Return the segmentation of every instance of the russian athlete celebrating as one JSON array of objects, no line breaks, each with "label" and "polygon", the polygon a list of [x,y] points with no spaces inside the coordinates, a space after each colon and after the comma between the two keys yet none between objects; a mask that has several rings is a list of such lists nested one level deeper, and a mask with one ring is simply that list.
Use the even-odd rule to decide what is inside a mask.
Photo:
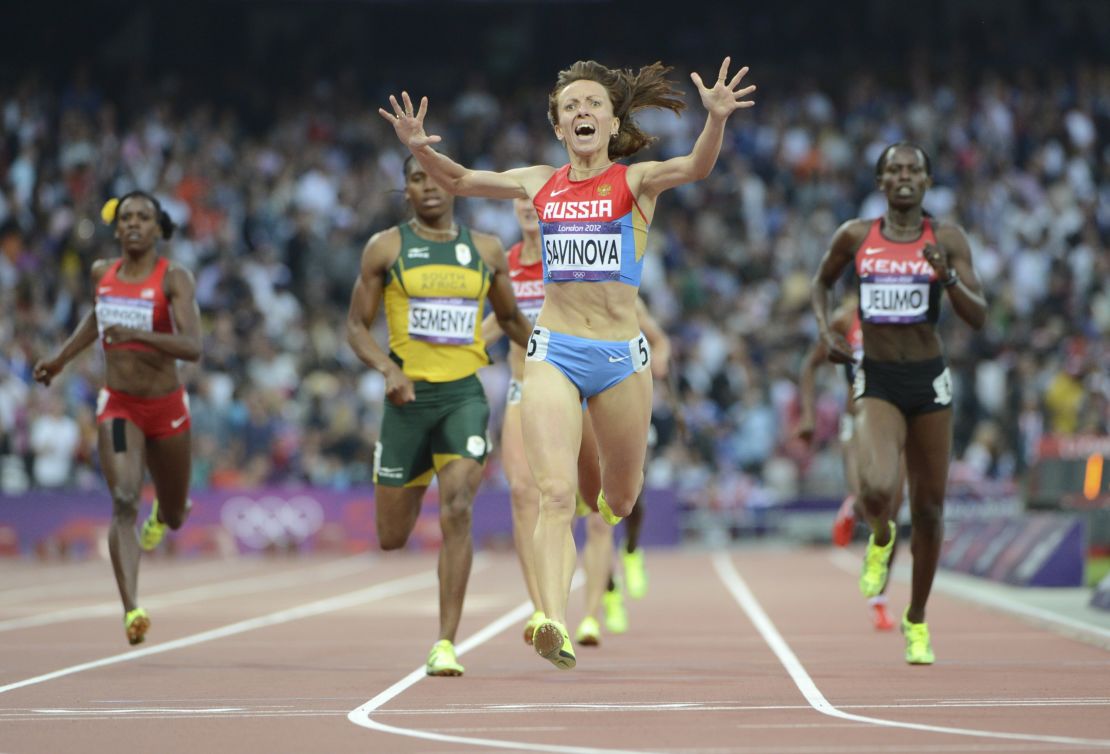
[{"label": "russian athlete celebrating", "polygon": [[432,177],[454,195],[532,200],[542,225],[545,302],[526,349],[522,414],[526,455],[541,496],[539,519],[534,538],[538,585],[546,619],[537,627],[532,641],[537,653],[560,668],[572,668],[577,663],[566,627],[566,606],[576,555],[571,529],[576,501],[578,456],[582,430],[581,400],[587,399],[599,446],[603,488],[596,505],[612,522],[629,513],[641,489],[652,398],[649,346],[637,323],[636,302],[649,225],[662,191],[707,177],[717,160],[728,116],[752,105],[753,85],[739,88],[747,67],[729,77],[730,58],[724,58],[716,82],[707,88],[697,73],[690,74],[708,114],[705,125],[689,154],[666,160],[623,165],[613,160],[635,154],[654,140],[635,124],[634,113],[649,106],[680,112],[686,104],[666,76],[669,69],[656,62],[637,71],[611,69],[592,61],[580,61],[560,72],[548,100],[548,115],[556,136],[566,146],[569,163],[560,168],[542,165],[497,172],[467,169],[431,148],[441,138],[424,132],[427,97],[415,108],[407,92],[389,99],[391,108],[378,110]]}]

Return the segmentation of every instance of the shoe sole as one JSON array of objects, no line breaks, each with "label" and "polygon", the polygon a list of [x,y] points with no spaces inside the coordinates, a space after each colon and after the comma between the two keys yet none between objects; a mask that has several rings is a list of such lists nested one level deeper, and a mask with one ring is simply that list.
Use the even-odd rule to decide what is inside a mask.
[{"label": "shoe sole", "polygon": [[576,643],[581,646],[590,647],[596,647],[600,645],[600,640],[598,636],[594,635],[576,636]]},{"label": "shoe sole", "polygon": [[144,616],[137,616],[126,629],[126,634],[130,645],[136,645],[145,641],[145,636],[151,625],[150,619]]},{"label": "shoe sole", "polygon": [[426,669],[426,675],[434,677],[459,677],[463,675],[463,671],[453,668],[442,668],[438,669]]},{"label": "shoe sole", "polygon": [[538,627],[533,636],[533,645],[539,655],[561,669],[573,669],[576,665],[576,658],[573,654],[569,654],[563,650],[563,635],[553,623],[545,623]]}]

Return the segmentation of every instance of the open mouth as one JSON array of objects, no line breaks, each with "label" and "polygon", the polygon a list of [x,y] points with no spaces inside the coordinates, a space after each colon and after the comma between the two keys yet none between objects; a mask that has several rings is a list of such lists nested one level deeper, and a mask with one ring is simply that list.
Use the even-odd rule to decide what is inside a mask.
[{"label": "open mouth", "polygon": [[596,127],[591,123],[583,122],[576,125],[574,129],[575,136],[590,136],[596,133]]}]

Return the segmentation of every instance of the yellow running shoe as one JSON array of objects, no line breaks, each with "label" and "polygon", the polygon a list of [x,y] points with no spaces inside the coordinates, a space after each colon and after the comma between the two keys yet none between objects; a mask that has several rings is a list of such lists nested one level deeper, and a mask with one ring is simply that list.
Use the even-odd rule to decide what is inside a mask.
[{"label": "yellow running shoe", "polygon": [[592,511],[585,499],[580,493],[576,493],[576,505],[575,516],[578,518],[582,518],[588,516]]},{"label": "yellow running shoe", "polygon": [[603,596],[603,606],[605,610],[605,624],[608,631],[614,634],[622,634],[628,630],[628,623],[627,614],[623,602],[623,595],[618,587],[606,592]]},{"label": "yellow running shoe", "polygon": [[913,665],[932,665],[935,661],[935,656],[931,646],[930,632],[926,623],[911,623],[906,616],[908,612],[908,607],[902,618],[902,630],[906,643],[905,658],[907,663]]},{"label": "yellow running shoe", "polygon": [[630,597],[634,599],[641,599],[646,595],[648,583],[643,561],[643,551],[640,547],[629,553],[626,548],[622,547],[622,558],[626,585]]},{"label": "yellow running shoe", "polygon": [[864,559],[862,572],[859,581],[859,588],[864,597],[874,597],[881,593],[888,577],[888,566],[893,548],[896,535],[896,524],[889,520],[890,538],[886,546],[876,546],[873,533],[869,538]]},{"label": "yellow running shoe", "polygon": [[454,645],[450,640],[443,639],[436,642],[429,653],[426,665],[426,675],[431,676],[462,676],[465,668],[458,663]]},{"label": "yellow running shoe", "polygon": [[143,523],[139,537],[140,546],[146,551],[150,551],[156,548],[163,538],[167,529],[167,525],[158,520],[158,501],[156,497],[153,502],[152,509],[150,515]]},{"label": "yellow running shoe", "polygon": [[536,629],[534,636],[534,647],[537,653],[560,669],[571,669],[575,667],[576,661],[572,643],[564,625],[546,618]]},{"label": "yellow running shoe", "polygon": [[538,626],[545,618],[545,614],[540,610],[536,610],[525,624],[523,636],[526,644],[532,645],[533,641],[533,637],[535,630]]},{"label": "yellow running shoe", "polygon": [[586,646],[599,646],[600,642],[600,626],[596,618],[588,616],[581,621],[576,632],[575,640],[579,645]]},{"label": "yellow running shoe", "polygon": [[124,617],[125,631],[128,640],[131,645],[136,645],[141,643],[145,640],[145,636],[151,624],[149,616],[145,609],[138,607],[126,613]]},{"label": "yellow running shoe", "polygon": [[606,523],[611,526],[616,526],[623,518],[615,514],[609,506],[605,498],[604,491],[601,491],[598,496],[597,503],[598,511]]}]

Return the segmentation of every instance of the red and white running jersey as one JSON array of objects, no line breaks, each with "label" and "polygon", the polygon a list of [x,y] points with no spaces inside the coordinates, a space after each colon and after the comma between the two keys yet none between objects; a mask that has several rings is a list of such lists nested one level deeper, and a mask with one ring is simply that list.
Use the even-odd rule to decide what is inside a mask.
[{"label": "red and white running jersey", "polygon": [[523,242],[517,242],[510,249],[507,256],[511,285],[519,307],[534,327],[544,301],[544,288],[542,258],[531,264],[522,264],[520,259],[523,247]]},{"label": "red and white running jersey", "polygon": [[108,344],[104,342],[105,329],[113,325],[151,332],[173,332],[174,327],[169,304],[163,289],[163,281],[170,262],[166,257],[159,257],[147,278],[139,282],[127,282],[119,279],[118,272],[123,262],[122,258],[114,263],[98,282],[95,297],[95,312],[102,346],[106,350],[115,349],[155,351],[151,346],[133,341]]}]

